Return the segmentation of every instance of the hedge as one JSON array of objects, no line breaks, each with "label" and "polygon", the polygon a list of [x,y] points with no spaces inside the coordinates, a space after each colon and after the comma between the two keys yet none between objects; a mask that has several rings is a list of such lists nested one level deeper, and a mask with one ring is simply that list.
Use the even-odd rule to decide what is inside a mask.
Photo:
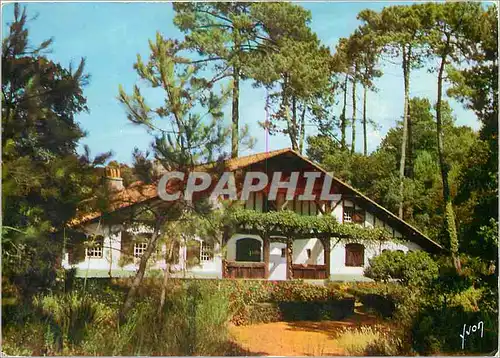
[{"label": "hedge", "polygon": [[[233,324],[240,325],[260,322],[304,320],[339,319],[354,313],[354,298],[352,294],[333,286],[324,286],[309,284],[299,280],[295,281],[239,280],[193,279],[184,279],[172,278],[169,282],[169,292],[196,280],[201,285],[209,286],[227,296],[232,314],[231,320]],[[86,289],[102,297],[107,302],[117,304],[123,296],[131,280],[128,278],[112,279],[87,279]],[[141,286],[139,295],[144,297],[151,296],[159,296],[161,285],[161,279],[146,278]],[[76,286],[82,287],[81,280]]]},{"label": "hedge", "polygon": [[387,318],[392,317],[395,312],[398,305],[403,302],[409,293],[409,292],[405,287],[398,284],[392,283],[359,282],[359,283],[340,284],[332,283],[327,286],[331,288],[346,292],[352,295],[367,308],[375,311],[383,317]]}]

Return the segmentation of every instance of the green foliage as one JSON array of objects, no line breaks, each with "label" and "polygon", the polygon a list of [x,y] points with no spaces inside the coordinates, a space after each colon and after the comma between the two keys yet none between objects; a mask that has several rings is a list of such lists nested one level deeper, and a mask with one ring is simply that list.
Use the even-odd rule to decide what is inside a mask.
[{"label": "green foliage", "polygon": [[85,134],[75,119],[76,115],[87,110],[86,100],[83,94],[83,87],[88,83],[88,76],[84,72],[85,60],[81,61],[76,69],[65,67],[50,60],[45,54],[50,48],[51,40],[35,45],[30,43],[26,9],[15,3],[14,8],[14,20],[10,25],[2,44],[2,249],[2,271],[28,295],[53,286],[56,278],[56,258],[62,251],[65,239],[62,233],[65,224],[74,217],[77,209],[89,210],[89,202],[84,200],[92,197],[100,183],[93,167],[103,164],[111,154],[105,153],[91,159],[88,147],[84,147],[85,153],[79,157],[76,153],[78,142]]},{"label": "green foliage", "polygon": [[268,47],[254,52],[252,56],[248,58],[249,68],[248,75],[260,86],[267,87],[269,98],[269,108],[272,112],[268,123],[259,123],[268,129],[270,134],[282,133],[288,136],[292,149],[302,152],[306,135],[305,130],[307,117],[311,114],[316,122],[322,122],[328,119],[329,114],[327,108],[332,105],[332,99],[330,75],[330,54],[328,48],[321,43],[317,36],[310,28],[311,14],[300,6],[289,3],[253,3],[251,7],[251,15],[256,21],[256,28],[262,29],[257,38],[266,39]]},{"label": "green foliage", "polygon": [[336,236],[340,238],[348,238],[350,242],[357,241],[371,241],[378,242],[392,239],[392,235],[386,230],[379,228],[365,228],[355,224],[339,224],[333,216],[303,216],[289,210],[265,212],[259,212],[251,210],[237,209],[229,213],[228,217],[228,221],[232,226],[234,230],[241,227],[259,232],[268,234],[275,233],[288,237],[296,237],[302,235],[308,235],[313,231],[331,236]]},{"label": "green foliage", "polygon": [[77,291],[62,295],[50,295],[34,297],[33,301],[34,307],[40,310],[42,314],[48,321],[51,329],[55,329],[53,332],[55,341],[60,339],[63,347],[67,344],[72,345],[78,344],[85,338],[88,325],[100,326],[104,321],[113,319],[113,312],[103,303],[95,301],[91,297],[80,294]]},{"label": "green foliage", "polygon": [[405,253],[397,251],[386,251],[374,257],[369,260],[369,265],[365,270],[364,275],[377,281],[387,282],[390,280],[395,280],[410,286],[423,286],[427,285],[438,276],[438,264],[424,251],[419,251]]},{"label": "green foliage", "polygon": [[420,354],[431,355],[442,353],[455,352],[461,348],[462,340],[459,335],[462,334],[464,324],[468,326],[474,325],[481,321],[484,323],[484,336],[471,334],[465,338],[464,351],[471,353],[489,353],[495,350],[498,342],[497,339],[498,326],[497,317],[490,313],[484,312],[466,312],[460,306],[454,307],[449,307],[444,310],[430,306],[427,306],[420,311],[413,324],[412,329],[414,349]]},{"label": "green foliage", "polygon": [[[133,123],[147,128],[155,138],[153,145],[155,155],[166,169],[192,168],[196,164],[203,162],[210,162],[218,158],[226,139],[228,132],[221,123],[222,113],[222,108],[228,95],[227,89],[223,89],[218,97],[212,89],[202,86],[194,77],[197,70],[196,66],[187,64],[180,54],[183,48],[181,44],[173,40],[166,39],[158,32],[155,41],[150,41],[150,48],[151,52],[148,62],[144,63],[140,55],[137,56],[137,62],[133,65],[138,74],[150,87],[162,89],[165,95],[164,105],[156,108],[151,108],[142,94],[140,87],[136,85],[132,94],[128,95],[121,86],[118,99],[124,106],[127,112],[127,118]],[[168,123],[170,130],[162,130],[162,120]],[[200,110],[205,112],[200,115]]]},{"label": "green foliage", "polygon": [[392,332],[388,332],[386,327],[380,326],[362,326],[358,328],[344,328],[338,332],[338,338],[335,339],[337,345],[345,350],[347,354],[354,356],[391,356],[404,355],[401,346],[401,340]]}]

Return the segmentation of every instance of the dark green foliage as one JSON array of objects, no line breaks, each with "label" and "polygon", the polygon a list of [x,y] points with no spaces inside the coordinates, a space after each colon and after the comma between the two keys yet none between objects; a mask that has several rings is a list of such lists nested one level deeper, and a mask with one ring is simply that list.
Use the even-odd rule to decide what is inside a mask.
[{"label": "dark green foliage", "polygon": [[247,321],[242,323],[249,324],[266,323],[282,321],[283,317],[282,313],[277,304],[273,303],[266,302],[262,303],[257,303],[249,306],[248,311],[248,316]]},{"label": "dark green foliage", "polygon": [[400,285],[392,283],[354,283],[347,286],[346,290],[355,297],[357,301],[361,302],[366,309],[373,311],[385,318],[393,316],[398,306],[406,300],[409,292],[406,288]]},{"label": "dark green foliage", "polygon": [[[235,230],[242,225],[259,232],[269,234],[282,235],[288,237],[297,237],[301,235],[309,235],[313,229],[319,233],[328,234],[342,238],[347,238],[351,241],[361,242],[365,241],[379,242],[391,239],[391,235],[387,230],[380,228],[367,228],[354,224],[341,224],[332,216],[306,216],[300,215],[290,210],[262,212],[237,208],[226,215],[228,224]],[[275,231],[278,226],[280,231]]]},{"label": "dark green foliage", "polygon": [[466,312],[461,306],[442,309],[431,306],[427,306],[420,311],[415,319],[411,330],[413,337],[413,347],[420,354],[427,355],[444,354],[450,352],[460,351],[462,343],[462,339],[459,335],[463,333],[463,326],[467,325],[466,330],[470,330],[470,326],[482,321],[484,324],[484,335],[482,338],[478,332],[465,337],[464,351],[471,353],[488,353],[492,352],[497,348],[498,342],[498,317],[493,314],[484,311],[476,312]]},{"label": "dark green foliage", "polygon": [[438,275],[438,264],[424,251],[416,251],[405,253],[397,251],[387,251],[369,260],[369,265],[365,270],[364,275],[377,281],[382,281],[386,282],[390,280],[395,280],[409,286],[418,286],[422,287],[427,285],[433,281]]},{"label": "dark green foliage", "polygon": [[105,163],[110,154],[106,153],[91,159],[89,150],[86,146],[84,155],[78,156],[76,150],[79,141],[85,134],[75,119],[77,114],[87,110],[83,89],[89,80],[84,71],[85,60],[81,61],[77,69],[67,68],[48,59],[44,53],[49,50],[52,41],[48,40],[39,45],[30,44],[26,10],[14,4],[14,19],[2,43],[2,238],[2,273],[7,276],[28,295],[55,285],[57,259],[63,249],[65,240],[63,228],[67,222],[73,218],[78,208],[85,210],[90,206],[82,203],[94,195],[100,184],[100,178],[94,170],[95,166]]}]

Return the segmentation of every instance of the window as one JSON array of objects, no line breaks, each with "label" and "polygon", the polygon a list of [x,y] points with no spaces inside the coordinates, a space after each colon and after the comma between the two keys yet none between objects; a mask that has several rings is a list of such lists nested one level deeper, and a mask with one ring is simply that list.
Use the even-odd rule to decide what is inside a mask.
[{"label": "window", "polygon": [[213,245],[203,242],[202,241],[201,246],[200,261],[203,262],[211,261],[213,258]]},{"label": "window", "polygon": [[102,236],[98,236],[93,239],[88,241],[87,243],[88,245],[86,249],[86,257],[89,258],[102,258],[103,256],[103,243],[104,239]]},{"label": "window", "polygon": [[147,242],[138,242],[134,243],[134,257],[137,258],[141,257],[145,252],[147,247]]},{"label": "window", "polygon": [[362,209],[358,207],[354,208],[355,207],[344,207],[344,223],[357,223],[363,225],[364,225],[365,219],[365,211]]},{"label": "window", "polygon": [[354,211],[354,213],[352,217],[352,222],[364,225],[365,221],[365,210],[362,209],[358,207],[356,207]]},{"label": "window", "polygon": [[286,248],[282,248],[281,251],[281,257],[284,258],[286,257]]},{"label": "window", "polygon": [[343,222],[346,223],[351,223],[352,221],[352,216],[354,212],[354,208],[352,207],[344,207]]},{"label": "window", "polygon": [[347,244],[345,248],[345,265],[351,267],[360,267],[364,266],[364,246],[360,244],[354,243],[350,243],[352,244]]},{"label": "window", "polygon": [[236,243],[236,261],[259,262],[261,261],[261,252],[262,246],[260,241],[256,239],[250,238],[239,239]]},{"label": "window", "polygon": [[306,250],[307,254],[307,258],[310,259],[312,255],[312,253],[311,249],[308,249]]}]

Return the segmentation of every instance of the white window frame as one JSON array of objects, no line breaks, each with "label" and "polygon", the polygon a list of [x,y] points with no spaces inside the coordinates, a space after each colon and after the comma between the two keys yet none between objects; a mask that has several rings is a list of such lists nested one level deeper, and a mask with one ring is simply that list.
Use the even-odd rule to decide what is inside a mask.
[{"label": "white window frame", "polygon": [[148,243],[144,241],[140,241],[142,242],[134,242],[134,258],[139,258],[145,253],[146,249],[147,249]]},{"label": "white window frame", "polygon": [[[343,218],[343,222],[346,223],[352,223],[352,215],[350,211],[354,212],[354,207],[344,207]],[[349,210],[346,210],[346,208],[349,208]]]},{"label": "white window frame", "polygon": [[201,241],[200,244],[200,263],[207,262],[211,262],[213,259],[214,255],[213,250],[214,252],[214,248],[213,245],[205,243],[206,242]]},{"label": "white window frame", "polygon": [[103,257],[104,245],[104,238],[95,238],[93,242],[93,246],[91,247],[86,247],[85,252],[85,254],[86,258],[91,259],[102,259]]}]

